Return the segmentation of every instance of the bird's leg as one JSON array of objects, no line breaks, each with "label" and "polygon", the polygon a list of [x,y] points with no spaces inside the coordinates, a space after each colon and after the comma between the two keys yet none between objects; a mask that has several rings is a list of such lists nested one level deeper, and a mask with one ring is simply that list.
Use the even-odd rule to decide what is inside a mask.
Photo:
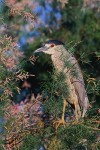
[{"label": "bird's leg", "polygon": [[53,125],[57,124],[56,125],[56,131],[57,129],[60,125],[64,125],[65,128],[66,123],[64,118],[65,114],[65,110],[66,110],[67,103],[66,99],[64,99],[63,104],[63,109],[62,116],[60,120],[54,122]]},{"label": "bird's leg", "polygon": [[74,100],[75,111],[76,123],[78,121],[81,116],[81,112],[79,104],[77,99]]},{"label": "bird's leg", "polygon": [[63,124],[65,124],[64,115],[65,117],[65,112],[67,104],[66,100],[64,98],[63,105],[63,109],[62,116],[61,120]]}]

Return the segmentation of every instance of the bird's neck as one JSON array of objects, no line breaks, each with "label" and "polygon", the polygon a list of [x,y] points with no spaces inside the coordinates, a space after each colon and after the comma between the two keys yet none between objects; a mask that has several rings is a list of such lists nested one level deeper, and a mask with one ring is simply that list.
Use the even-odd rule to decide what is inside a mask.
[{"label": "bird's neck", "polygon": [[57,46],[54,52],[51,56],[54,66],[58,71],[62,71],[64,67],[64,63],[63,59],[66,52],[65,48],[62,46]]}]

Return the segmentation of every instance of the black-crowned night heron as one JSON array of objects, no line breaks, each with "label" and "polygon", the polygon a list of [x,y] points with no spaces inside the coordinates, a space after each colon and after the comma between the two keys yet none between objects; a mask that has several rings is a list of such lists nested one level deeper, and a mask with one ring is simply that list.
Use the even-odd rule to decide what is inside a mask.
[{"label": "black-crowned night heron", "polygon": [[[53,64],[55,68],[58,73],[62,72],[66,75],[66,79],[65,83],[67,84],[69,91],[69,95],[68,97],[64,97],[64,99],[63,112],[61,122],[60,120],[59,124],[63,124],[65,123],[64,119],[64,115],[67,103],[67,102],[73,105],[74,105],[75,109],[75,114],[77,121],[80,117],[84,117],[85,114],[88,108],[89,101],[88,100],[87,94],[85,88],[83,76],[77,61],[75,57],[68,51],[65,48],[63,43],[59,41],[53,40],[49,40],[51,41],[46,42],[44,46],[36,50],[34,53],[42,52],[47,54],[51,55],[51,57]],[[76,75],[73,73],[75,70],[76,74]]]}]

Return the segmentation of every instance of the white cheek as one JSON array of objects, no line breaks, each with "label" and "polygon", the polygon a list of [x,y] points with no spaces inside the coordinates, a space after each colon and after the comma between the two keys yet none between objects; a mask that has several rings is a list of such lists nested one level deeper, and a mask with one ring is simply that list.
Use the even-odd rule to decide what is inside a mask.
[{"label": "white cheek", "polygon": [[46,47],[50,47],[50,44],[45,44]]}]

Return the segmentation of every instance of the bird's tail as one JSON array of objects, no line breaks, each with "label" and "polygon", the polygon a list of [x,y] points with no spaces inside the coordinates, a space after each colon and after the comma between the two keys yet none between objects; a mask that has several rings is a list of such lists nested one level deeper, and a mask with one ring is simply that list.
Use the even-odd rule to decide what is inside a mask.
[{"label": "bird's tail", "polygon": [[77,79],[74,79],[73,83],[75,88],[75,91],[78,97],[79,104],[82,111],[82,117],[84,117],[87,111],[89,106],[89,102],[86,90],[85,89],[84,81],[81,81]]},{"label": "bird's tail", "polygon": [[84,104],[82,110],[82,117],[83,119],[89,107],[89,101],[87,96],[86,95],[84,102]]}]

